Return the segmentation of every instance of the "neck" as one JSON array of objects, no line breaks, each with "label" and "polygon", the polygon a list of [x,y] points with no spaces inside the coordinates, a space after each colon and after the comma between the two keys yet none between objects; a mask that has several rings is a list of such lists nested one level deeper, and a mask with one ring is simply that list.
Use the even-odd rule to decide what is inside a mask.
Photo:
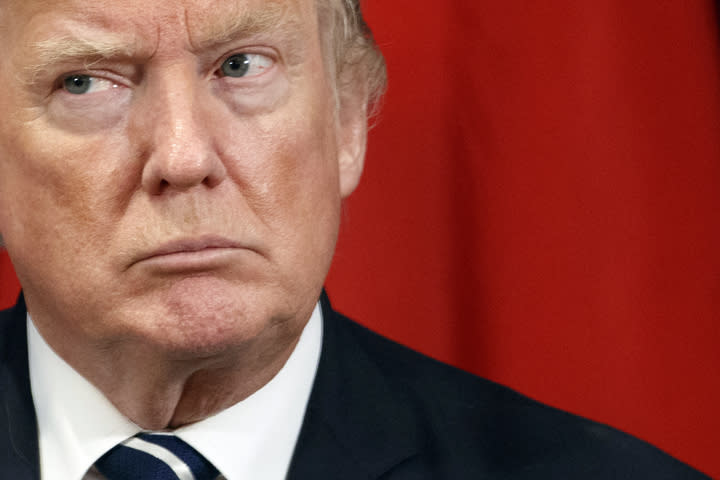
[{"label": "neck", "polygon": [[[264,355],[238,354],[230,358],[204,360],[200,362],[176,361],[155,358],[130,362],[122,369],[108,368],[96,381],[92,380],[124,415],[144,429],[155,430],[178,427],[205,419],[243,400],[267,384],[281,369],[289,357],[297,342],[296,338],[292,343],[273,353],[270,359]],[[129,373],[125,375],[117,375],[118,371]],[[133,365],[141,365],[137,370]]]},{"label": "neck", "polygon": [[65,350],[52,343],[38,325],[33,316],[35,327],[51,348],[75,370],[101,391],[124,416],[143,429],[156,430],[175,428],[205,419],[247,398],[268,383],[286,363],[298,342],[304,323],[295,330],[277,328],[266,331],[257,337],[229,350],[212,355],[180,354],[176,351],[168,352],[156,345],[133,342],[118,342],[98,348],[78,348],[85,343],[75,342],[72,348]]}]

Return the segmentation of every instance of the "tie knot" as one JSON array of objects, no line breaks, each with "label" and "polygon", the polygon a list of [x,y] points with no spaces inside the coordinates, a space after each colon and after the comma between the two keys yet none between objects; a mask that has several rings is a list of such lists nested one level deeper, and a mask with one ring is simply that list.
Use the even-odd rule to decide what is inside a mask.
[{"label": "tie knot", "polygon": [[96,462],[95,467],[109,480],[215,480],[219,474],[218,470],[198,452],[184,441],[172,434],[141,433],[127,440],[110,450]]}]

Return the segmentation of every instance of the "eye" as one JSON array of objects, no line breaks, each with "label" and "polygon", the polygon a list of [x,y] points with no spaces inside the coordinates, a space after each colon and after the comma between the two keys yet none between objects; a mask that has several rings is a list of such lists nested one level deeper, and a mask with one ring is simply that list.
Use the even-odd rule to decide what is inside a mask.
[{"label": "eye", "polygon": [[273,66],[273,60],[265,55],[257,54],[234,54],[226,59],[220,67],[220,72],[221,76],[238,78],[258,75]]},{"label": "eye", "polygon": [[75,95],[81,95],[106,90],[118,86],[109,80],[82,74],[73,74],[63,78],[62,83],[62,88],[69,93]]}]

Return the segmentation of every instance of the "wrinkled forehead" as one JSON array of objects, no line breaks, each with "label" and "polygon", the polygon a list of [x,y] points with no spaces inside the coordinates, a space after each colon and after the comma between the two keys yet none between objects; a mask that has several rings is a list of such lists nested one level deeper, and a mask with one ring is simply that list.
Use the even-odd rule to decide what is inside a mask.
[{"label": "wrinkled forehead", "polygon": [[92,39],[102,43],[102,36],[115,40],[121,39],[144,49],[151,49],[166,39],[184,40],[188,45],[201,46],[206,43],[221,42],[237,34],[251,35],[265,30],[300,31],[307,33],[317,28],[317,13],[315,0],[146,0],[141,2],[136,0],[11,0],[0,3],[0,33],[6,42],[50,42],[68,37]]}]

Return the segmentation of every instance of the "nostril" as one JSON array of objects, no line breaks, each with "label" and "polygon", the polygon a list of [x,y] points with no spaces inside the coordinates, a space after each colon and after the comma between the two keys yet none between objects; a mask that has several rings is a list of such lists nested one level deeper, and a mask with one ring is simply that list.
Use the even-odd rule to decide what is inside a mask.
[{"label": "nostril", "polygon": [[211,145],[194,136],[189,138],[182,152],[175,152],[168,148],[170,144],[158,142],[158,146],[151,151],[144,167],[143,178],[143,188],[155,194],[161,194],[173,191],[185,191],[202,185],[206,188],[214,188],[222,182],[228,172],[220,156],[216,154]]},{"label": "nostril", "polygon": [[207,187],[212,188],[213,188],[220,184],[222,180],[222,176],[218,175],[209,175],[204,178],[202,183]]}]

